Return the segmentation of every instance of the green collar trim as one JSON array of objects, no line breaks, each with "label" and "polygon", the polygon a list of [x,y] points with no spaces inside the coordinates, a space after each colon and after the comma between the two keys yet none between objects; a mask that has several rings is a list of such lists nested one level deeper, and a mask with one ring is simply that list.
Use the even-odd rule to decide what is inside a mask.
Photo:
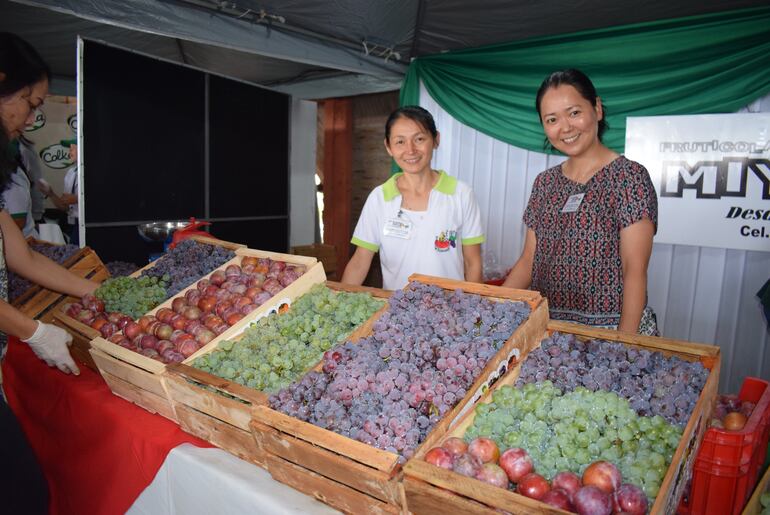
[{"label": "green collar trim", "polygon": [[[455,195],[457,184],[457,178],[449,175],[444,170],[439,170],[439,178],[433,189],[441,193],[448,195]],[[401,195],[396,183],[396,181],[403,173],[402,171],[391,176],[382,186],[384,200],[388,202]]]}]

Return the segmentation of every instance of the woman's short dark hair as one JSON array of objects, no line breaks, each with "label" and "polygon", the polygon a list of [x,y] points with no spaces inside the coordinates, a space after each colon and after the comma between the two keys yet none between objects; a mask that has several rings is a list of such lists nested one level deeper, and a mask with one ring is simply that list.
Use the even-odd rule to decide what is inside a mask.
[{"label": "woman's short dark hair", "polygon": [[[37,51],[26,41],[17,35],[6,32],[0,32],[0,98],[12,95],[26,87],[29,87],[44,79],[51,80],[51,72],[50,68]],[[16,167],[16,156],[12,155],[8,143],[9,136],[0,123],[0,193],[4,190],[7,184],[11,173]]]},{"label": "woman's short dark hair", "polygon": [[425,109],[419,106],[410,105],[412,106],[402,106],[391,113],[386,123],[385,130],[385,141],[389,142],[391,129],[394,123],[401,118],[407,118],[419,124],[422,128],[430,133],[435,140],[438,134],[434,120],[431,114]]},{"label": "woman's short dark hair", "polygon": [[[595,108],[598,96],[595,88],[589,77],[579,70],[575,69],[566,69],[551,73],[542,83],[537,91],[536,100],[536,109],[540,118],[541,112],[541,102],[544,95],[549,89],[558,87],[562,85],[568,85],[574,87],[584,99],[588,100]],[[598,123],[598,138],[601,141],[603,135],[609,127],[606,118],[607,109],[604,103],[602,105],[603,114],[602,118]]]}]

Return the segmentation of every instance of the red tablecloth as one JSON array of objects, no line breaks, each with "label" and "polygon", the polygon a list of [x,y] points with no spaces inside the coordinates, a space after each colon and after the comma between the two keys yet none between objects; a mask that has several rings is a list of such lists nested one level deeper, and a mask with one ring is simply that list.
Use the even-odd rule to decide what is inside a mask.
[{"label": "red tablecloth", "polygon": [[112,394],[100,375],[81,365],[81,376],[70,376],[47,366],[35,356],[28,346],[11,337],[2,370],[4,387],[9,404],[18,418],[43,468],[49,483],[51,499],[50,514],[123,514],[154,477],[169,451],[186,441],[202,447],[210,444],[185,433],[175,424],[160,416],[152,414]]}]

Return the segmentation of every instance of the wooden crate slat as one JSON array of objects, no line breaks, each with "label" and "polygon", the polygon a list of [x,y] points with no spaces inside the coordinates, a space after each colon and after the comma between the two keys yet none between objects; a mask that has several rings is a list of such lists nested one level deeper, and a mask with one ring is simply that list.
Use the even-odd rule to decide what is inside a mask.
[{"label": "wooden crate slat", "polygon": [[475,515],[500,515],[500,511],[481,504],[468,498],[462,497],[419,480],[405,477],[403,482],[406,498],[406,502],[409,512],[415,515],[443,515],[452,514]]},{"label": "wooden crate slat", "polygon": [[250,432],[235,427],[184,405],[176,404],[175,410],[180,426],[183,430],[212,444],[240,458],[250,462],[262,468],[266,468],[264,454],[258,446]]},{"label": "wooden crate slat", "polygon": [[175,405],[185,405],[245,431],[249,431],[249,423],[252,417],[251,405],[210,392],[198,386],[189,383],[184,379],[171,374],[166,374],[166,385],[168,389],[170,398]]},{"label": "wooden crate slat", "polygon": [[167,399],[161,397],[140,388],[108,373],[102,372],[102,376],[105,380],[114,394],[124,399],[137,405],[146,410],[160,415],[175,422],[177,421],[173,408]]},{"label": "wooden crate slat", "polygon": [[200,243],[202,243],[222,247],[234,251],[240,249],[247,248],[246,245],[242,244],[219,239],[214,237],[208,237],[200,235],[194,235],[189,238]]},{"label": "wooden crate slat", "polygon": [[245,248],[235,250],[237,256],[251,256],[261,258],[268,258],[277,261],[282,261],[294,264],[301,264],[308,268],[318,263],[318,259],[314,257],[280,253],[268,251]]},{"label": "wooden crate slat", "polygon": [[438,286],[447,290],[461,289],[466,293],[471,293],[488,297],[521,301],[529,303],[532,308],[536,307],[543,299],[541,295],[537,291],[507,288],[479,283],[474,283],[420,274],[413,274],[409,276],[409,281],[417,281]]},{"label": "wooden crate slat", "polygon": [[398,456],[349,438],[288,416],[282,413],[263,406],[255,406],[255,413],[259,422],[265,423],[290,435],[341,454],[359,462],[388,473],[393,473],[398,461]]},{"label": "wooden crate slat", "polygon": [[266,458],[267,468],[273,478],[348,514],[361,515],[376,515],[395,514],[401,511],[396,507],[386,504],[335,481],[324,477],[273,455],[267,453]]},{"label": "wooden crate slat", "polygon": [[96,348],[107,354],[108,354],[137,368],[147,371],[154,374],[162,374],[165,370],[165,364],[142,355],[129,349],[120,346],[100,337],[96,337],[91,342],[92,347]]},{"label": "wooden crate slat", "polygon": [[384,289],[365,286],[353,285],[346,284],[336,281],[327,280],[326,285],[331,289],[337,291],[342,291],[354,293],[368,293],[375,297],[380,298],[387,299],[392,295],[393,291]]},{"label": "wooden crate slat", "polygon": [[354,462],[347,458],[299,439],[290,437],[255,421],[252,421],[252,432],[254,437],[265,451],[276,454],[293,463],[297,463],[330,479],[341,482],[352,488],[377,498],[386,503],[397,505],[401,502],[401,493],[398,478],[364,465]]},{"label": "wooden crate slat", "polygon": [[431,475],[431,483],[436,486],[457,492],[467,497],[513,513],[525,515],[556,514],[563,514],[568,513],[502,488],[490,485],[481,481],[452,472],[439,467],[435,467],[422,460],[410,460],[408,469],[414,476],[421,477],[426,474]]},{"label": "wooden crate slat", "polygon": [[209,386],[216,388],[224,392],[254,404],[266,404],[268,396],[263,392],[250,388],[248,388],[240,384],[203,371],[182,363],[168,365],[168,371],[190,380]]},{"label": "wooden crate slat", "polygon": [[167,391],[162,383],[162,379],[159,375],[149,373],[144,370],[130,366],[108,354],[102,352],[96,348],[92,348],[91,354],[100,371],[119,378],[139,388],[150,392],[160,397],[167,398]]}]

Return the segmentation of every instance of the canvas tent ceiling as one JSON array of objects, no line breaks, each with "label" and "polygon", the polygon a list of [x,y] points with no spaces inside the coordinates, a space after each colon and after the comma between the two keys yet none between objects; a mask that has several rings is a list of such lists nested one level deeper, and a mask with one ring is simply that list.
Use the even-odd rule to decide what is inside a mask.
[{"label": "canvas tent ceiling", "polygon": [[678,2],[655,0],[640,2],[633,0],[595,1],[553,0],[541,3],[522,0],[366,0],[79,0],[0,0],[0,30],[16,32],[30,41],[51,64],[56,78],[72,81],[75,75],[75,40],[78,35],[283,91],[306,99],[351,95],[397,89],[411,58],[446,51],[595,28],[764,5],[765,0],[685,0]]}]

